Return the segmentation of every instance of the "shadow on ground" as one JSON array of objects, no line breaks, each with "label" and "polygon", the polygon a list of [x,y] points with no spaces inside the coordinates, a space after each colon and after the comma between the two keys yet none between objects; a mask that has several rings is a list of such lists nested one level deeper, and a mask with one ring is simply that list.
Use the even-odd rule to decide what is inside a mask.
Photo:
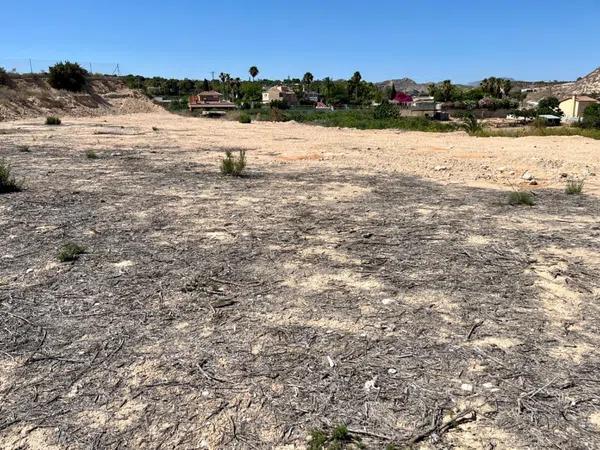
[{"label": "shadow on ground", "polygon": [[[0,196],[0,442],[6,447],[39,443],[65,448],[116,448],[165,447],[258,448],[303,442],[310,430],[344,423],[370,448],[393,442],[400,446],[418,442],[478,448],[599,446],[598,305],[600,262],[597,257],[599,204],[596,198],[570,197],[554,190],[538,190],[536,207],[508,207],[504,192],[440,184],[407,175],[298,170],[283,165],[262,170],[261,176],[227,179],[203,164],[173,163],[143,152],[127,157],[104,155],[93,161],[55,151],[36,163],[36,153],[19,155],[18,168],[28,167],[27,191]],[[70,240],[85,244],[89,252],[70,265],[56,262],[57,247]],[[446,426],[457,415],[470,419],[458,427]]]}]

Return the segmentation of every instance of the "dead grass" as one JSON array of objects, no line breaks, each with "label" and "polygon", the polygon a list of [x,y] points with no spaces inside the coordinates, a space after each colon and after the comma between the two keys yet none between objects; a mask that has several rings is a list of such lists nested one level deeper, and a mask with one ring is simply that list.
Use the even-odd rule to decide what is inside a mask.
[{"label": "dead grass", "polygon": [[575,179],[571,179],[567,181],[567,182],[565,190],[566,194],[571,195],[579,195],[582,193],[585,181],[583,179],[579,180]]},{"label": "dead grass", "polygon": [[511,205],[524,205],[531,206],[535,205],[535,197],[531,192],[527,191],[511,191],[508,195],[508,203]]}]

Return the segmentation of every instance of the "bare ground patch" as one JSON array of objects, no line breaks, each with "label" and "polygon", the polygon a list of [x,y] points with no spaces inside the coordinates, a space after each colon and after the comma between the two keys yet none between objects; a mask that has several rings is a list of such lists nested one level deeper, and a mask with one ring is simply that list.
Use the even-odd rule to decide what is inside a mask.
[{"label": "bare ground patch", "polygon": [[[418,168],[439,163],[425,155],[414,161],[399,152],[388,169],[371,160],[358,164],[363,152],[352,139],[377,139],[378,133],[323,130],[325,142],[337,132],[346,163],[337,164],[333,147],[327,147],[327,160],[289,158],[284,165],[268,153],[314,154],[319,142],[282,143],[282,139],[308,127],[297,126],[240,128],[234,146],[257,146],[256,135],[272,136],[249,154],[250,177],[232,180],[219,175],[215,148],[227,148],[234,125],[226,124],[223,137],[214,136],[220,122],[164,119],[158,134],[138,135],[155,122],[125,117],[123,135],[97,135],[89,119],[54,132],[30,127],[0,142],[0,149],[26,181],[25,191],[0,197],[0,446],[7,448],[155,448],[264,448],[288,445],[302,447],[310,431],[344,423],[370,449],[387,445],[474,448],[559,448],[599,446],[599,322],[598,199],[593,195],[570,198],[557,188],[538,189],[535,208],[507,206],[501,186],[471,187],[465,182],[419,176]],[[81,243],[88,251],[72,264],[57,262],[58,247],[69,240]],[[94,147],[101,157],[89,162],[82,152]],[[31,153],[19,153],[16,144],[33,144]],[[463,137],[465,147],[489,142]],[[195,138],[180,136],[187,124]],[[494,149],[482,149],[500,160]]]}]

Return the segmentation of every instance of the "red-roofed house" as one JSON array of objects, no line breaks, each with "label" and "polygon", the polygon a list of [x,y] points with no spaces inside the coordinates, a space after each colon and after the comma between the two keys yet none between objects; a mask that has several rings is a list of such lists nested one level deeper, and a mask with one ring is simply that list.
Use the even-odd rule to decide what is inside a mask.
[{"label": "red-roofed house", "polygon": [[411,104],[413,101],[413,97],[407,94],[399,91],[391,101],[391,103],[400,104]]}]

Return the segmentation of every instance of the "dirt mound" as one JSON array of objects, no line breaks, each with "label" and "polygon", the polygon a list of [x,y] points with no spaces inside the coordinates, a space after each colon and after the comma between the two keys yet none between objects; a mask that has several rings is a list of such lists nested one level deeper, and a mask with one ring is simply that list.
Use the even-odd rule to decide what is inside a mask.
[{"label": "dirt mound", "polygon": [[11,87],[0,87],[0,120],[12,120],[27,117],[34,117],[51,115],[81,117],[117,114],[152,112],[160,111],[162,108],[154,104],[140,92],[129,89],[123,81],[115,78],[96,78],[91,81],[87,89],[80,94],[52,88],[42,76],[28,76],[13,78]]}]

